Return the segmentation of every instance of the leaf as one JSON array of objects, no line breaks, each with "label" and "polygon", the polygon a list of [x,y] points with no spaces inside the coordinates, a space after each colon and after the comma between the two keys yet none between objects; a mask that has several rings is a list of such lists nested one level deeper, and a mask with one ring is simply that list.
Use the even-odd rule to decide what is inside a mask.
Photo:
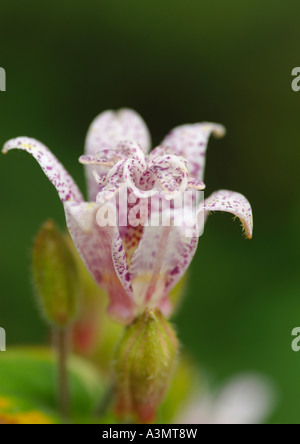
[{"label": "leaf", "polygon": [[[16,348],[9,351],[0,353],[0,424],[1,422],[1,412],[6,411],[37,411],[51,416],[54,422],[59,422],[58,415],[56,385],[57,365],[55,355],[51,349],[43,348]],[[71,419],[75,422],[92,422],[94,412],[105,390],[105,385],[95,367],[80,358],[72,356],[69,363],[70,402],[71,406]]]}]

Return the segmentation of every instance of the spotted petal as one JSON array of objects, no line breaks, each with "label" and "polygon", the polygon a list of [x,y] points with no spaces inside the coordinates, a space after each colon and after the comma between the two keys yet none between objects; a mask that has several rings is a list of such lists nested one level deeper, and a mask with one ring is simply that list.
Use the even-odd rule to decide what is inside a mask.
[{"label": "spotted petal", "polygon": [[[103,203],[115,197],[116,193],[120,190],[121,187],[125,185],[123,176],[124,166],[126,163],[126,159],[118,161],[109,172],[104,179],[99,178],[99,181],[101,181],[101,187],[100,191],[96,194],[96,201],[99,203]],[[95,171],[92,172],[95,173]],[[94,178],[95,180],[95,175]]]},{"label": "spotted petal", "polygon": [[201,191],[205,189],[206,186],[205,186],[204,182],[194,177],[190,177],[188,180],[188,188],[198,190],[196,191]]},{"label": "spotted petal", "polygon": [[79,158],[79,162],[86,165],[98,165],[110,167],[114,165],[119,160],[132,157],[138,161],[145,165],[146,163],[145,158],[145,154],[140,145],[138,145],[135,141],[131,140],[124,140],[119,142],[117,146],[109,149],[105,148],[100,149],[97,153],[83,155]]},{"label": "spotted petal", "polygon": [[168,155],[156,156],[149,163],[150,168],[154,171],[155,177],[158,183],[165,193],[165,198],[169,200],[173,199],[181,193],[185,191],[187,187],[188,183],[188,170],[186,165],[186,161],[181,157],[171,154],[166,154]]},{"label": "spotted petal", "polygon": [[133,299],[133,294],[129,269],[123,244],[121,237],[119,232],[115,232],[112,244],[112,253],[113,261],[115,268],[117,274],[124,288],[128,295]]},{"label": "spotted petal", "polygon": [[137,187],[136,183],[140,184],[143,179],[145,180],[146,176],[143,175],[147,173],[144,169],[143,164],[135,159],[131,158],[126,161],[124,167],[124,180],[126,183],[130,192],[134,193],[135,197],[142,198],[151,197],[159,192],[155,189],[145,190]]},{"label": "spotted petal", "polygon": [[119,227],[119,229],[126,255],[127,260],[129,264],[130,264],[132,256],[138,245],[142,237],[144,227],[140,223],[136,226],[131,226],[129,223],[127,226]]},{"label": "spotted petal", "polygon": [[220,211],[232,213],[234,216],[238,217],[241,221],[246,234],[249,239],[253,238],[252,237],[253,227],[253,219],[251,206],[248,201],[242,194],[226,190],[221,190],[214,193],[202,203],[200,205],[198,209],[198,214],[200,215],[204,213],[206,217],[210,212],[215,211]]},{"label": "spotted petal", "polygon": [[146,166],[145,152],[144,151],[141,145],[140,145],[134,140],[129,140],[125,139],[127,140],[123,140],[118,144],[117,149],[117,151],[122,154],[123,157],[128,157],[126,158],[132,157],[139,162],[145,166]]},{"label": "spotted petal", "polygon": [[112,159],[106,158],[108,157],[101,156],[102,152],[98,154],[90,155],[83,155],[79,158],[79,162],[82,164],[87,165],[99,165],[104,166],[111,167],[119,160],[118,158]]},{"label": "spotted petal", "polygon": [[[123,140],[135,140],[142,148],[147,153],[150,149],[151,143],[150,134],[146,125],[142,118],[134,111],[130,109],[121,109],[116,111],[109,110],[102,113],[94,119],[88,131],[85,146],[85,154],[95,154],[101,149],[111,149],[116,148],[119,143]],[[90,200],[94,200],[97,193],[97,185],[90,173],[91,167],[86,165],[86,174],[88,182],[89,194]],[[98,167],[98,172],[99,174],[103,173],[101,167]]]},{"label": "spotted petal", "polygon": [[55,187],[62,202],[69,201],[82,202],[83,198],[81,193],[73,179],[58,160],[44,144],[34,139],[26,137],[19,137],[8,141],[4,146],[3,153],[6,153],[13,149],[19,149],[27,152],[33,156],[37,160],[45,174]]},{"label": "spotted petal", "polygon": [[212,132],[217,137],[222,137],[225,133],[225,129],[222,125],[211,123],[197,123],[195,124],[189,124],[177,127],[170,132],[163,141],[162,145],[167,147],[169,150],[172,149],[173,153],[183,157],[188,161],[188,163],[191,175],[203,181],[205,162],[206,150],[209,137]]},{"label": "spotted petal", "polygon": [[198,238],[195,236],[187,236],[183,227],[169,226],[163,226],[161,223],[156,226],[145,226],[142,238],[138,246],[133,255],[130,267],[132,285],[136,302],[142,309],[144,305],[151,306],[159,306],[166,316],[170,315],[171,307],[168,297],[168,294],[184,274],[194,255],[198,244]]},{"label": "spotted petal", "polygon": [[[82,203],[78,204],[70,203],[65,203],[65,210],[68,228],[79,253],[95,281],[107,291],[109,295],[110,303],[108,310],[112,317],[121,322],[128,323],[132,321],[134,314],[134,306],[129,294],[128,288],[125,290],[119,278],[122,262],[124,256],[121,250],[118,255],[115,254],[113,260],[112,248],[120,248],[120,244],[114,246],[117,230],[116,226],[108,226],[102,227],[97,224],[96,219],[96,214],[100,207],[95,203]],[[123,262],[123,269],[127,268],[126,258]],[[118,276],[115,269],[114,260],[118,270]]]}]

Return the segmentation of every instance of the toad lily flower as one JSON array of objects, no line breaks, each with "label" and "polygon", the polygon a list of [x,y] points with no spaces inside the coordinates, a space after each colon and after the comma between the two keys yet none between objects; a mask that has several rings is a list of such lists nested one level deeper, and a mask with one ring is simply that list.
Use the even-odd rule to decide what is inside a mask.
[{"label": "toad lily flower", "polygon": [[[34,139],[22,137],[8,141],[3,148],[4,153],[15,148],[28,152],[37,160],[46,175],[54,185],[64,206],[67,225],[74,242],[85,264],[97,283],[107,291],[110,302],[108,310],[111,315],[120,322],[129,323],[147,308],[152,309],[158,307],[167,317],[172,311],[169,293],[182,277],[189,265],[196,251],[198,240],[197,236],[186,237],[178,227],[153,226],[146,224],[142,226],[101,226],[97,222],[97,213],[100,208],[102,199],[114,206],[117,212],[123,211],[120,205],[113,204],[111,199],[125,183],[129,191],[142,200],[147,197],[155,196],[160,192],[168,199],[174,201],[175,197],[182,194],[189,188],[200,190],[204,189],[203,179],[206,147],[210,135],[223,136],[224,128],[220,125],[205,123],[179,126],[169,133],[160,146],[148,154],[150,147],[150,139],[149,132],[142,118],[132,110],[123,109],[117,112],[107,111],[99,115],[93,122],[87,134],[85,153],[79,160],[85,165],[88,185],[89,201],[85,202],[80,190],[64,168],[46,146]],[[241,220],[248,238],[252,236],[252,213],[250,204],[245,197],[237,193],[226,191],[218,191],[198,206],[198,214],[206,215],[212,211],[221,211],[230,212]]]}]

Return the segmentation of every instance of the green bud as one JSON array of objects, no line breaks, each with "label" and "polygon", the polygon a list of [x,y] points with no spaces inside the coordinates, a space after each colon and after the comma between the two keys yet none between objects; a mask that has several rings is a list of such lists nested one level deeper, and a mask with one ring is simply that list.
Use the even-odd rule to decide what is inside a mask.
[{"label": "green bud", "polygon": [[157,308],[153,311],[147,310],[130,325],[126,331],[117,351],[115,364],[116,382],[117,406],[117,413],[122,416],[133,416],[140,422],[145,423],[149,423],[154,421],[157,409],[163,400],[167,390],[169,382],[172,376],[175,365],[178,346],[178,341],[175,333],[170,323],[166,320]]},{"label": "green bud", "polygon": [[196,364],[191,358],[182,352],[179,361],[170,384],[170,389],[160,409],[160,420],[165,424],[170,424],[175,423],[182,413],[183,409],[190,404],[192,399],[194,399],[195,393],[202,393],[202,377]]},{"label": "green bud", "polygon": [[43,226],[38,234],[34,243],[33,252],[33,276],[37,291],[38,299],[43,313],[46,319],[49,323],[62,328],[68,325],[76,317],[79,294],[79,288],[76,264],[65,237],[60,233],[52,221],[47,221]]}]

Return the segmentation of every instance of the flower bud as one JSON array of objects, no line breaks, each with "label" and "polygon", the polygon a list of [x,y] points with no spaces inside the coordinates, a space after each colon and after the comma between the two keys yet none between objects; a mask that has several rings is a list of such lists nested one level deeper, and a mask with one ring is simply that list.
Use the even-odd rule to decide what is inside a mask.
[{"label": "flower bud", "polygon": [[181,353],[179,361],[176,367],[176,370],[170,384],[170,389],[167,394],[159,411],[160,420],[165,424],[171,424],[178,423],[177,420],[182,413],[182,410],[194,399],[195,393],[199,393],[201,395],[203,388],[202,374],[200,372],[195,362],[185,353]]},{"label": "flower bud", "polygon": [[139,422],[146,423],[154,422],[156,411],[163,399],[168,387],[168,384],[172,376],[175,365],[178,346],[178,341],[175,333],[170,323],[166,320],[157,308],[153,311],[147,310],[141,315],[136,320],[126,331],[117,351],[115,367],[116,377],[117,413],[122,416],[134,416]]},{"label": "flower bud", "polygon": [[43,313],[46,319],[49,323],[59,327],[65,327],[73,320],[76,315],[79,295],[79,289],[76,264],[64,236],[60,233],[52,221],[47,221],[43,226],[36,238],[33,249],[33,274],[39,302]]}]

